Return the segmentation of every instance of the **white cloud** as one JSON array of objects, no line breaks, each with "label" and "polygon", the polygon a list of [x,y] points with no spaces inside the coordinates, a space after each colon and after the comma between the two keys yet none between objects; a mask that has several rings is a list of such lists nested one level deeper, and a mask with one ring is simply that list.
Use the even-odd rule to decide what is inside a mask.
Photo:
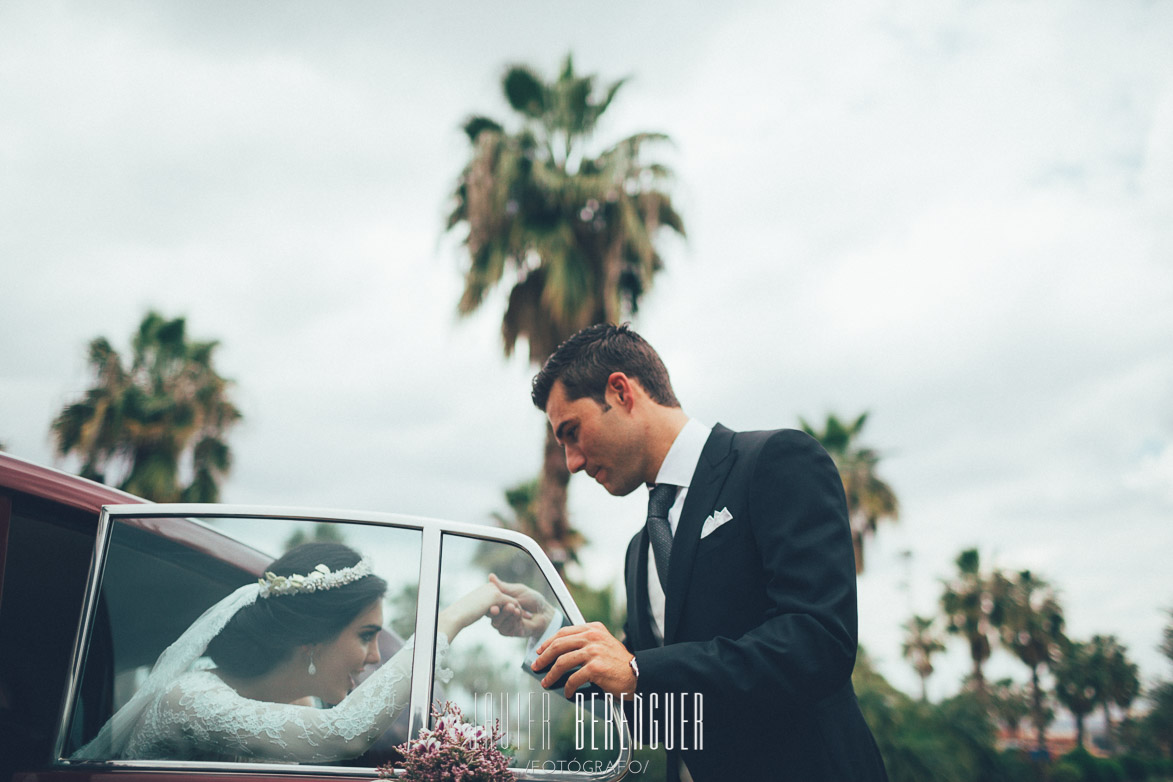
[{"label": "white cloud", "polygon": [[1132,471],[1124,476],[1124,486],[1136,492],[1154,496],[1169,506],[1173,506],[1173,445],[1166,442],[1156,446],[1142,455]]}]

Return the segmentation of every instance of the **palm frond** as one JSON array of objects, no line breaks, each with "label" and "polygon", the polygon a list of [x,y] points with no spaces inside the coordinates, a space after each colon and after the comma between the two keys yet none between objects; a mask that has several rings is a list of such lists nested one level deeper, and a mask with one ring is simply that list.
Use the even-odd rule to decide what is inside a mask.
[{"label": "palm frond", "polygon": [[675,209],[668,196],[663,196],[659,202],[660,209],[658,218],[660,225],[669,227],[677,233],[680,237],[686,238],[687,236],[684,223],[682,218]]},{"label": "palm frond", "polygon": [[539,119],[548,109],[547,90],[540,76],[527,65],[515,65],[508,68],[502,82],[503,91],[508,102],[514,110],[532,119]]},{"label": "palm frond", "polygon": [[498,134],[502,134],[504,131],[503,127],[496,121],[486,117],[478,115],[472,115],[462,125],[462,129],[472,143],[476,143],[481,133],[486,132],[490,132]]},{"label": "palm frond", "polygon": [[630,77],[623,77],[612,83],[607,89],[601,100],[597,103],[596,107],[597,115],[603,114],[609,107],[622,87],[629,81]]},{"label": "palm frond", "polygon": [[545,270],[540,268],[533,271],[511,289],[502,323],[502,335],[506,357],[512,354],[519,337],[525,337],[531,341],[531,347],[544,319],[548,320],[542,310],[542,294],[545,287]]}]

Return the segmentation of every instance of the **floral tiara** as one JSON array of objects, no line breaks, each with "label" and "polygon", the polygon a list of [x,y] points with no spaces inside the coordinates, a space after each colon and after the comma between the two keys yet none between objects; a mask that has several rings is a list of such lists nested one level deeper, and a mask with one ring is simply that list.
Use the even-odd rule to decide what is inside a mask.
[{"label": "floral tiara", "polygon": [[351,583],[372,574],[372,568],[368,561],[363,559],[353,566],[333,571],[324,564],[319,564],[307,575],[296,574],[288,576],[280,576],[268,571],[258,580],[261,598],[324,591]]}]

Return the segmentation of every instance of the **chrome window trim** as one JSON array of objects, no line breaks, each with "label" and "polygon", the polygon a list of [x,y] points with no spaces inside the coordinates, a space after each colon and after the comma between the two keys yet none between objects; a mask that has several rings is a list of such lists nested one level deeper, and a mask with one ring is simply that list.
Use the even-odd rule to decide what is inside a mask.
[{"label": "chrome window trim", "polygon": [[[186,503],[105,505],[101,510],[81,617],[75,639],[70,672],[64,697],[53,761],[56,766],[141,769],[220,771],[237,775],[243,773],[273,773],[318,776],[371,776],[373,768],[284,764],[130,760],[78,761],[62,757],[81,677],[84,651],[88,646],[90,630],[99,595],[99,583],[108,549],[111,528],[117,518],[189,517],[195,524],[211,518],[276,518],[304,521],[356,523],[418,530],[422,533],[411,694],[409,704],[409,736],[416,737],[429,718],[443,535],[448,534],[513,544],[529,553],[573,624],[584,624],[584,618],[551,561],[534,540],[521,533],[501,528],[404,514],[305,507]],[[624,777],[631,761],[631,744],[626,730],[619,730],[619,748],[615,772],[599,772],[511,769],[518,779],[557,782],[606,782]],[[617,707],[613,707],[616,724],[623,724]]]},{"label": "chrome window trim", "polygon": [[[415,637],[415,646],[413,654],[409,712],[408,737],[414,740],[427,725],[430,715],[431,692],[434,685],[432,680],[439,593],[441,532],[433,527],[424,527],[423,534],[418,589]],[[424,610],[424,606],[428,606],[431,610]]]},{"label": "chrome window trim", "polygon": [[84,659],[83,650],[88,648],[94,612],[96,612],[99,576],[102,571],[108,549],[109,533],[112,523],[108,509],[105,505],[100,513],[93,552],[91,557],[82,610],[71,656],[71,663],[63,699],[57,739],[54,746],[53,757],[55,763],[70,762],[62,758],[66,737],[73,720],[75,703],[81,678]]}]

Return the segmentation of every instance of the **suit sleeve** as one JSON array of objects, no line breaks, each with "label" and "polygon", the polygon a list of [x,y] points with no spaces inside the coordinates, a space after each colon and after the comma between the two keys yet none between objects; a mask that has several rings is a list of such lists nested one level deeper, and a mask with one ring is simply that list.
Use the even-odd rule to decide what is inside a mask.
[{"label": "suit sleeve", "polygon": [[753,458],[747,492],[748,519],[764,574],[766,607],[762,622],[739,637],[717,637],[707,641],[682,642],[637,653],[641,668],[638,692],[701,692],[726,703],[795,706],[812,703],[838,690],[850,677],[856,653],[857,625],[854,558],[841,479],[832,460],[814,439],[796,429],[773,432]]}]

